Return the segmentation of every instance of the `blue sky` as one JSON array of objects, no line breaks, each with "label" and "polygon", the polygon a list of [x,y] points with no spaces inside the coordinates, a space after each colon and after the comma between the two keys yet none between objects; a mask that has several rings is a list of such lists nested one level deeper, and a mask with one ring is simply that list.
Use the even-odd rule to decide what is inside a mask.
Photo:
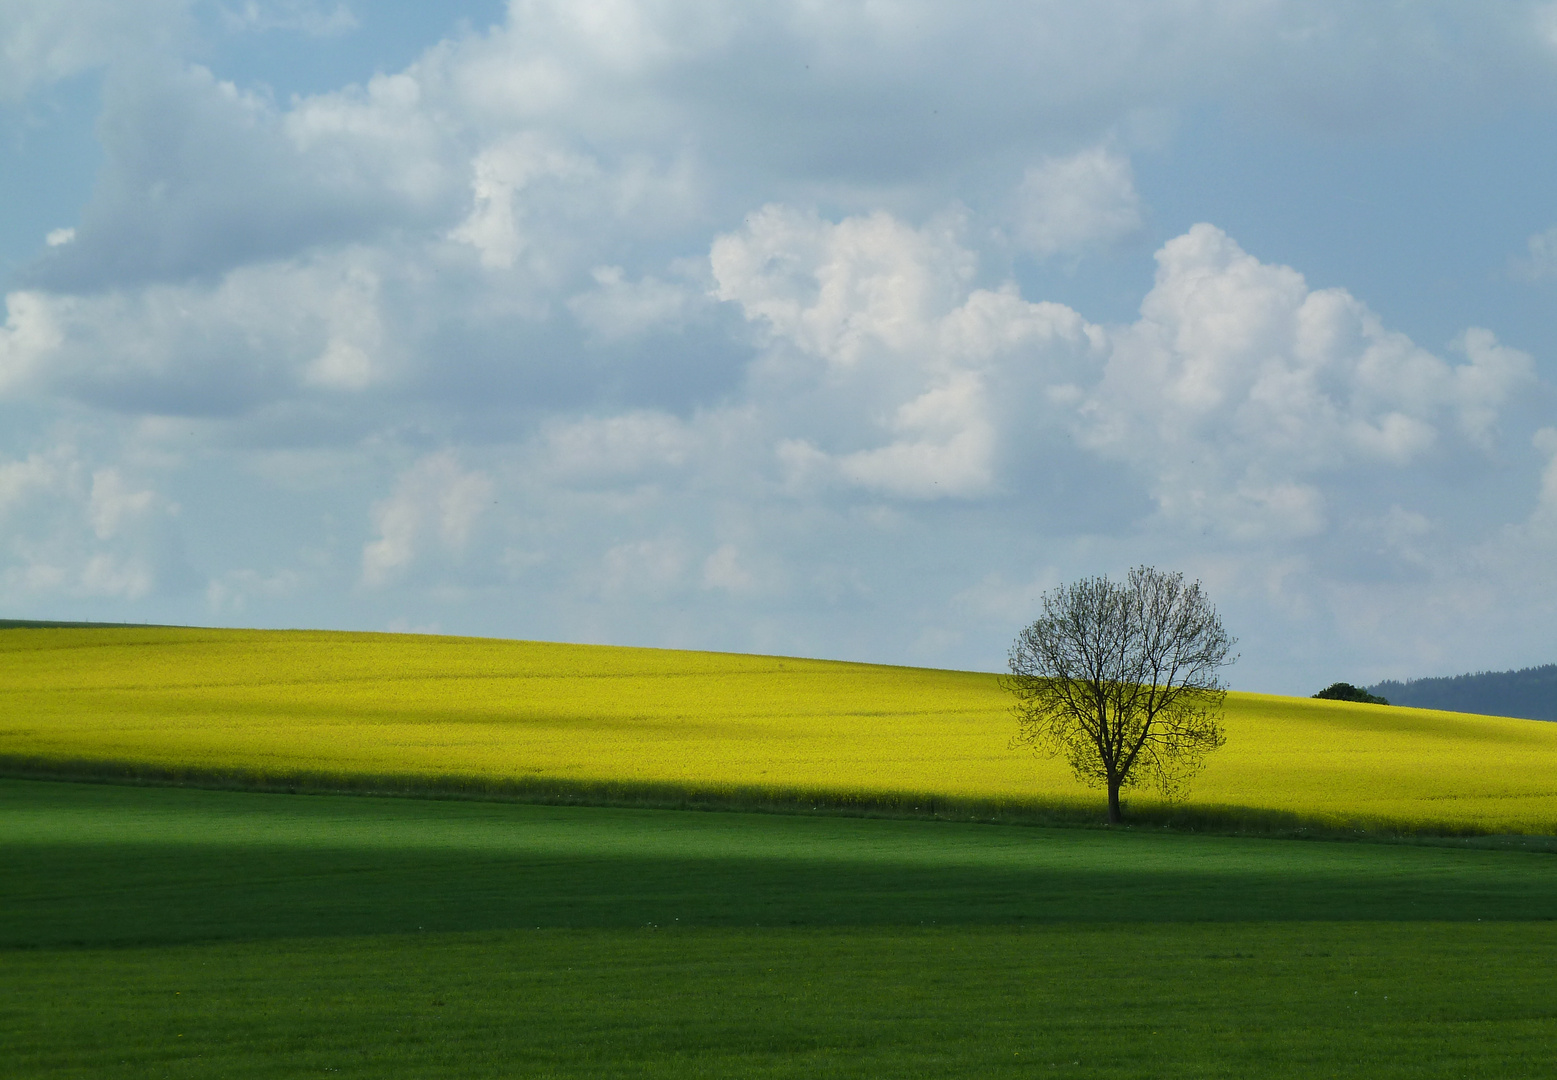
[{"label": "blue sky", "polygon": [[385,629],[722,649],[994,670],[1047,587],[1148,562],[1202,578],[1241,644],[1235,687],[1304,694],[1327,684],[1551,663],[1557,632],[1557,3],[773,3],[589,0],[442,5],[296,0],[0,0],[0,616]]}]

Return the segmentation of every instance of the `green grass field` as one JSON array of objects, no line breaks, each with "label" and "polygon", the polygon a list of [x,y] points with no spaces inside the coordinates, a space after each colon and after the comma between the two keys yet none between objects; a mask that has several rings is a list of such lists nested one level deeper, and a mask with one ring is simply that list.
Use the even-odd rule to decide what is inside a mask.
[{"label": "green grass field", "polygon": [[1557,855],[1466,846],[1265,840],[1136,831],[1046,829],[923,821],[588,808],[14,781],[0,781],[0,1041],[14,1076],[927,1077],[1064,1075],[1082,1077],[1528,1077],[1557,1075]]},{"label": "green grass field", "polygon": [[[151,628],[0,629],[0,768],[201,777],[224,773],[241,785],[263,780],[483,792],[696,795],[752,805],[763,800],[912,809],[1041,810],[1095,814],[1102,797],[1075,784],[1064,764],[1011,750],[1008,700],[993,675],[769,657],[398,635]],[[1226,748],[1214,754],[1176,815],[1233,823],[1265,815],[1330,826],[1415,831],[1557,834],[1557,724],[1234,693],[1228,700]],[[1139,795],[1132,808],[1150,821],[1170,811]]]}]

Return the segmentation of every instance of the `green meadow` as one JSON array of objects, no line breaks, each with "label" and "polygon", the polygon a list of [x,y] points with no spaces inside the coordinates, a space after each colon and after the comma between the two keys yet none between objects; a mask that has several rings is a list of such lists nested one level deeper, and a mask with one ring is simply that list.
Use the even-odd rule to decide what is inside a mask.
[{"label": "green meadow", "polygon": [[1034,1077],[1537,1077],[1557,1074],[1557,725],[1248,695],[1229,700],[1228,740],[1183,806],[1136,800],[1131,828],[1042,827],[1034,821],[1096,822],[1102,803],[1051,763],[1007,749],[1011,721],[993,676],[776,658],[382,635],[53,626],[0,632],[0,872],[0,1073],[22,1077]]},{"label": "green meadow", "polygon": [[1052,829],[947,822],[279,794],[9,780],[0,782],[0,911],[0,1035],[13,1076],[875,1077],[880,1076],[1544,1076],[1557,1074],[1557,855],[1544,851],[1204,836],[1156,831]]}]

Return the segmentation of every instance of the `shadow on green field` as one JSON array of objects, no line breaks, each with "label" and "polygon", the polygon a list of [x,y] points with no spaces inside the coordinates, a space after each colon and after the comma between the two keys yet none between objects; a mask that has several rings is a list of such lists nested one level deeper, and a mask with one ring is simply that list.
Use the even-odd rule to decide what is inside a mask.
[{"label": "shadow on green field", "polygon": [[545,928],[1011,925],[1073,922],[1535,920],[1557,918],[1557,857],[1550,854],[862,819],[536,806],[0,781],[0,948]]},{"label": "shadow on green field", "polygon": [[[533,775],[501,778],[475,776],[216,768],[200,765],[173,766],[99,759],[74,761],[0,754],[0,781],[8,779],[274,794],[338,795],[656,810],[685,810],[837,817],[858,817],[1067,828],[1103,828],[1105,806],[1100,797],[997,799],[902,791],[854,791],[691,784],[665,781],[579,780]],[[1130,828],[1263,838],[1438,843],[1557,852],[1557,836],[1532,833],[1496,834],[1474,824],[1447,818],[1406,821],[1366,814],[1314,815],[1266,807],[1150,799],[1124,800]]]},{"label": "shadow on green field", "polygon": [[1323,1076],[1372,1080],[1556,1075],[1557,857],[1551,853],[821,817],[594,808],[0,781],[0,1040],[6,1076],[281,1079],[299,1076],[666,1078],[1080,1077],[1114,1080]]}]

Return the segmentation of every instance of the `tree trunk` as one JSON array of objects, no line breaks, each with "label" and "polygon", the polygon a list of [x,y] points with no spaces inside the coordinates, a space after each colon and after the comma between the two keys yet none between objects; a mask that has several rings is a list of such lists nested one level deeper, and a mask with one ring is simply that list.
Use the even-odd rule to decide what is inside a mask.
[{"label": "tree trunk", "polygon": [[1108,785],[1108,824],[1121,824],[1122,818],[1119,797],[1119,784],[1111,781]]}]

